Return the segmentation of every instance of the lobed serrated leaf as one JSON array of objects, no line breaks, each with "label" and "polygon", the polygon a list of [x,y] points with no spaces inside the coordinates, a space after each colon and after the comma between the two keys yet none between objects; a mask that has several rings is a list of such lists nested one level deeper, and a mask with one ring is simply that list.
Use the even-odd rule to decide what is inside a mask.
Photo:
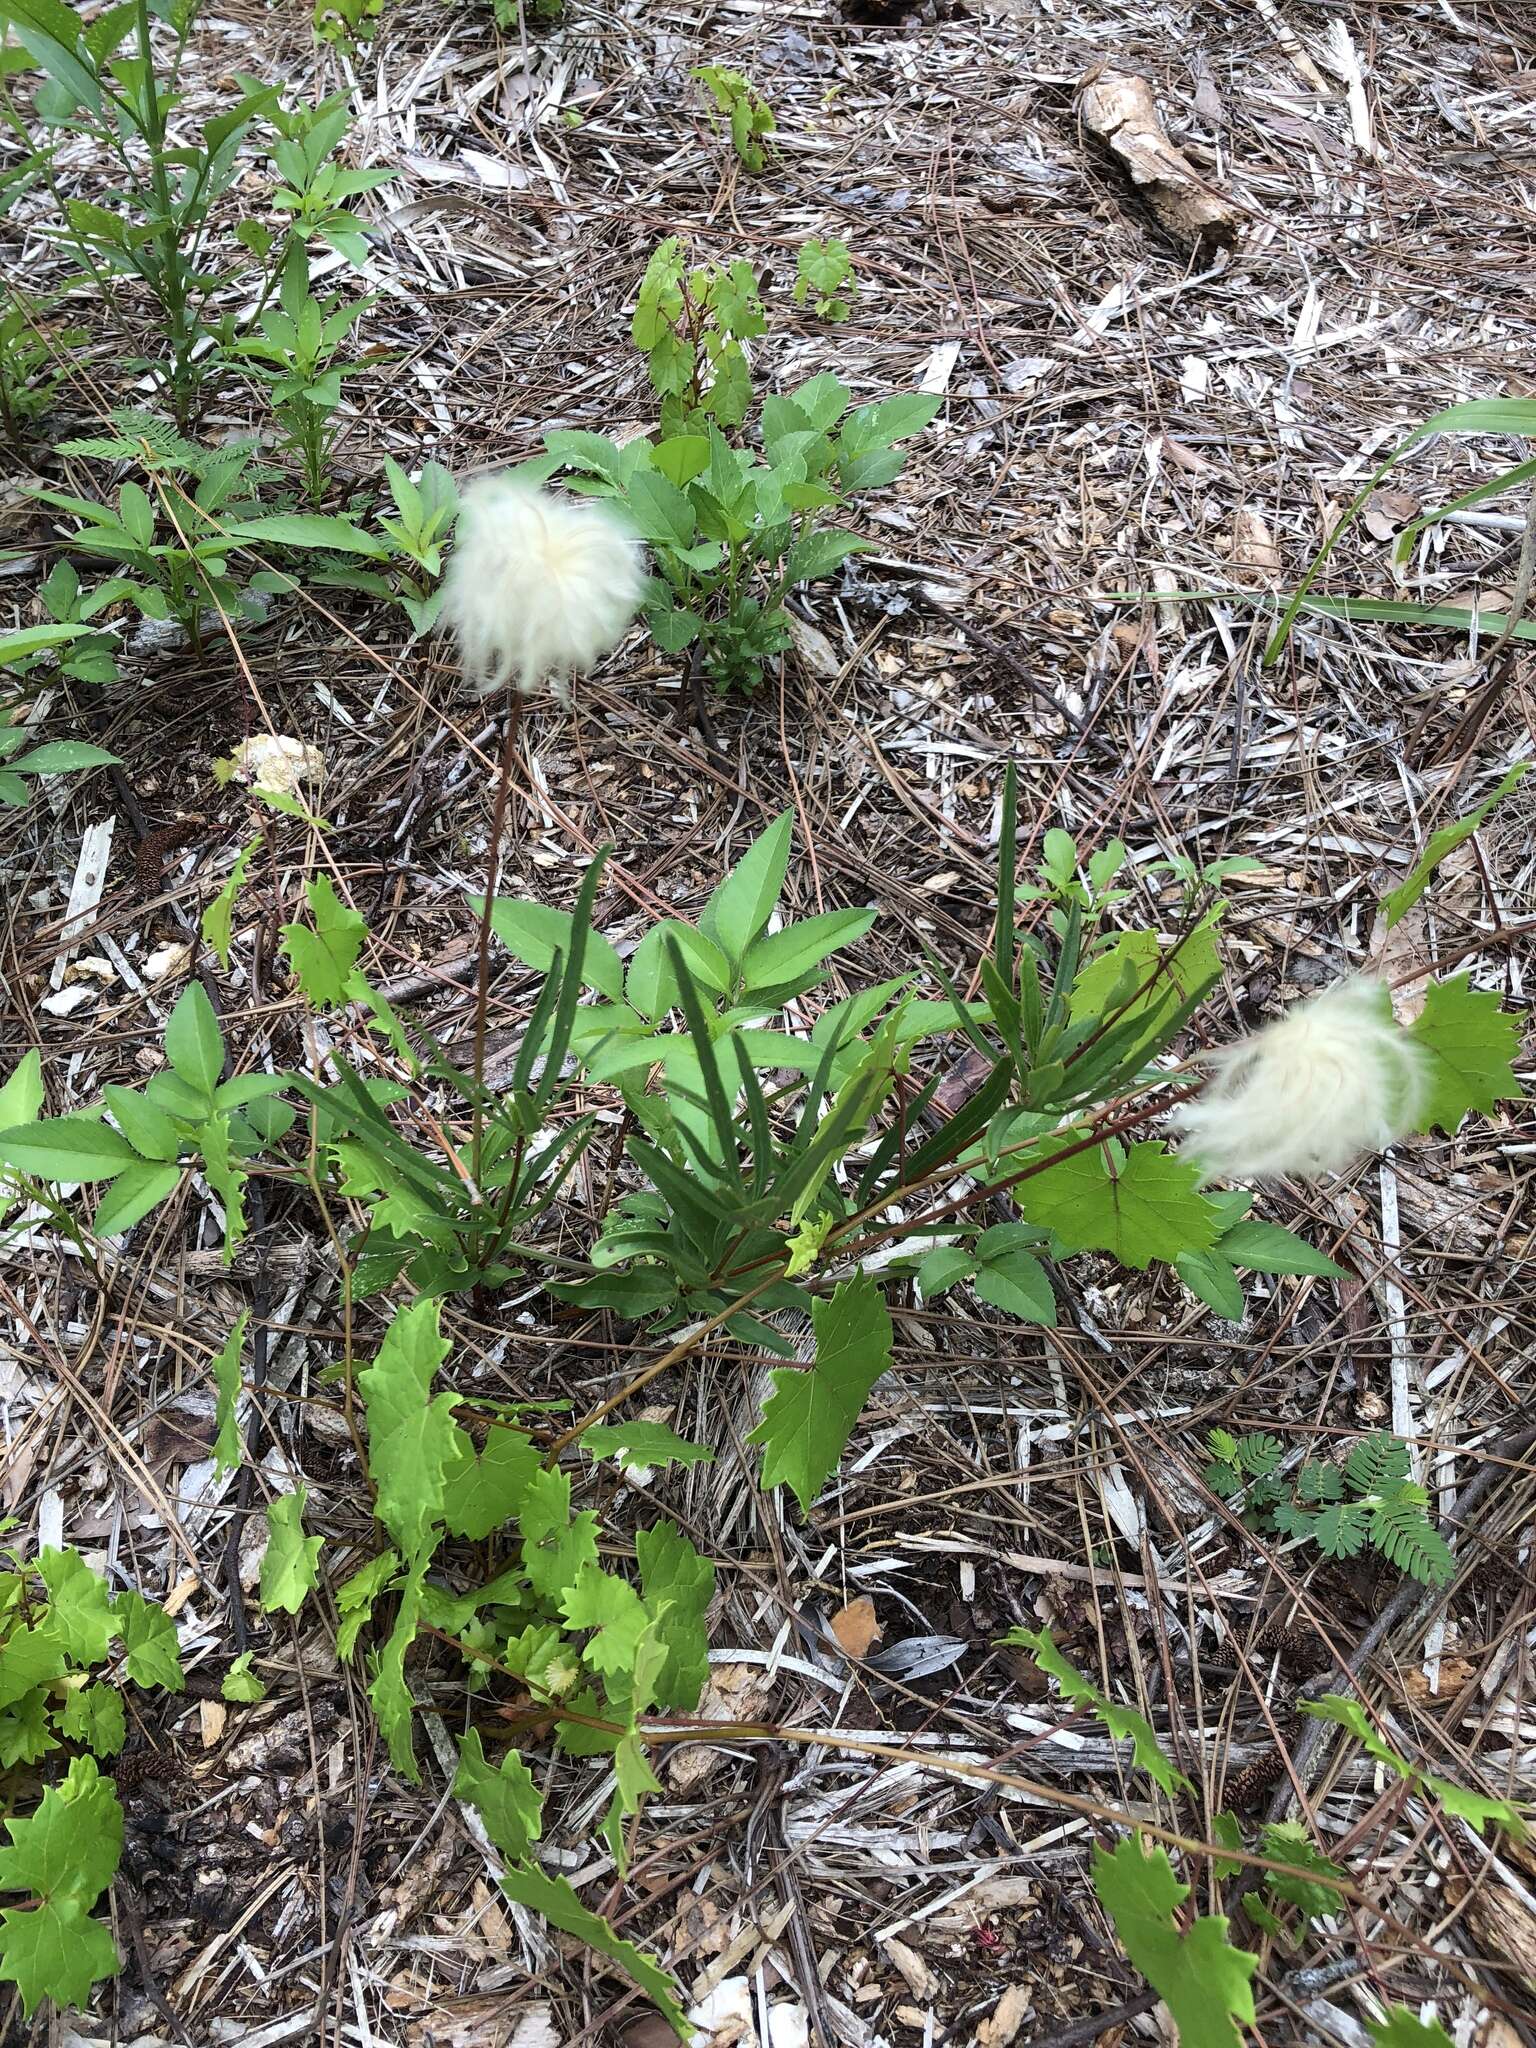
[{"label": "lobed serrated leaf", "polygon": [[75,1664],[88,1666],[102,1663],[119,1628],[106,1583],[75,1551],[46,1549],[38,1557],[37,1569],[49,1594],[47,1629]]},{"label": "lobed serrated leaf", "polygon": [[1529,1831],[1526,1821],[1518,1809],[1507,1799],[1486,1796],[1426,1772],[1421,1781],[1424,1788],[1438,1799],[1446,1812],[1467,1822],[1480,1836],[1490,1821],[1519,1840],[1523,1840]]},{"label": "lobed serrated leaf", "polygon": [[253,1652],[244,1651],[235,1658],[221,1681],[221,1697],[226,1701],[236,1703],[256,1703],[266,1697],[266,1685],[252,1669]]},{"label": "lobed serrated leaf", "polygon": [[586,1430],[581,1439],[583,1446],[596,1457],[614,1457],[623,1470],[681,1465],[689,1467],[714,1461],[715,1453],[705,1446],[678,1436],[666,1425],[658,1422],[637,1420],[611,1425],[597,1423]]},{"label": "lobed serrated leaf", "polygon": [[575,1582],[581,1571],[597,1561],[596,1516],[588,1510],[571,1516],[571,1481],[567,1474],[542,1469],[534,1475],[517,1518],[523,1540],[522,1555],[524,1569],[535,1592],[554,1602]]},{"label": "lobed serrated leaf", "polygon": [[704,1624],[715,1586],[715,1568],[669,1520],[663,1519],[636,1533],[635,1543],[643,1596],[656,1640],[665,1653],[657,1668],[651,1690],[651,1703],[671,1711],[691,1711],[696,1707],[708,1676],[708,1640]]},{"label": "lobed serrated leaf", "polygon": [[543,1830],[541,1797],[526,1764],[514,1749],[508,1749],[498,1768],[487,1761],[478,1729],[471,1729],[460,1745],[458,1767],[453,1787],[454,1796],[475,1807],[492,1841],[509,1863],[521,1863]]},{"label": "lobed serrated leaf", "polygon": [[490,1427],[483,1450],[477,1454],[472,1440],[464,1430],[455,1428],[455,1450],[444,1472],[444,1521],[450,1532],[479,1542],[519,1514],[541,1464],[538,1449],[524,1431],[507,1423]]},{"label": "lobed serrated leaf", "polygon": [[372,1365],[357,1375],[369,1428],[369,1473],[377,1489],[376,1514],[407,1559],[413,1560],[429,1546],[430,1531],[444,1513],[448,1471],[461,1463],[464,1437],[452,1417],[458,1398],[446,1391],[431,1399],[429,1384],[450,1347],[440,1334],[440,1302],[423,1298],[395,1315]]},{"label": "lobed serrated leaf", "polygon": [[1429,984],[1423,1010],[1410,1029],[1410,1038],[1424,1053],[1428,1074],[1427,1094],[1414,1119],[1414,1128],[1425,1132],[1438,1127],[1453,1136],[1468,1111],[1491,1113],[1500,1102],[1520,1095],[1512,1063],[1519,1045],[1515,1019],[1503,1012],[1496,992],[1472,990],[1467,974],[1449,981]]},{"label": "lobed serrated leaf", "polygon": [[1230,1945],[1225,1916],[1200,1917],[1184,1932],[1174,1917],[1190,1888],[1175,1879],[1165,1849],[1149,1849],[1133,1836],[1109,1854],[1095,1846],[1092,1865],[1093,1888],[1109,1914],[1129,1958],[1168,2007],[1178,2029],[1181,2048],[1240,2048],[1239,2025],[1253,2025],[1255,2012],[1251,1981],[1258,1964],[1258,1956]]},{"label": "lobed serrated leaf", "polygon": [[1161,1144],[1143,1141],[1123,1150],[1095,1144],[1020,1182],[1013,1193],[1024,1217],[1051,1230],[1067,1252],[1097,1249],[1109,1252],[1123,1264],[1142,1271],[1155,1259],[1173,1262],[1183,1252],[1209,1250],[1217,1240],[1217,1209],[1199,1192],[1200,1168],[1174,1156]]},{"label": "lobed serrated leaf", "polygon": [[771,1375],[774,1390],[747,1441],[764,1446],[763,1485],[789,1484],[807,1513],[836,1466],[871,1388],[891,1364],[892,1324],[878,1288],[866,1273],[838,1285],[829,1301],[818,1298],[811,1304],[816,1340],[815,1362],[808,1371],[774,1370]]},{"label": "lobed serrated leaf", "polygon": [[216,1386],[216,1436],[213,1453],[217,1469],[223,1473],[237,1468],[242,1459],[243,1449],[238,1417],[238,1402],[241,1389],[240,1363],[245,1334],[249,1321],[249,1310],[240,1313],[229,1335],[213,1360],[211,1368]]},{"label": "lobed serrated leaf", "polygon": [[585,1906],[566,1879],[550,1876],[529,1863],[506,1872],[501,1887],[512,1901],[535,1912],[559,1930],[573,1936],[591,1950],[614,1961],[645,1994],[686,2043],[693,2034],[677,1998],[675,1984],[633,1944],[617,1936],[608,1922]]},{"label": "lobed serrated leaf", "polygon": [[282,944],[307,999],[318,1008],[329,1008],[347,999],[348,984],[366,934],[365,919],[341,903],[329,878],[321,874],[309,882],[306,892],[315,928],[292,923],[282,927]]},{"label": "lobed serrated leaf", "polygon": [[261,1607],[267,1612],[281,1611],[296,1614],[318,1581],[317,1561],[324,1539],[305,1535],[302,1516],[308,1493],[302,1482],[295,1489],[272,1500],[265,1513],[269,1540],[261,1562],[259,1589]]},{"label": "lobed serrated leaf", "polygon": [[130,1589],[119,1594],[114,1603],[114,1614],[124,1651],[124,1663],[129,1677],[139,1686],[181,1692],[185,1685],[175,1624],[163,1608]]}]

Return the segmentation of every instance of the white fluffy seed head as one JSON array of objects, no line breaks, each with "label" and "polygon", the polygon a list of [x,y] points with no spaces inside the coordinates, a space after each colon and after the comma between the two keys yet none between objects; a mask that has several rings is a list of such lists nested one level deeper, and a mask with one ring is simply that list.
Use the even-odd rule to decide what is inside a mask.
[{"label": "white fluffy seed head", "polygon": [[1177,1121],[1208,1179],[1250,1180],[1289,1175],[1311,1178],[1342,1170],[1363,1153],[1379,1151],[1412,1129],[1429,1087],[1422,1050],[1393,1020],[1390,994],[1381,982],[1352,979],[1335,985],[1249,1038],[1214,1055],[1216,1074],[1200,1095],[1178,1112]]},{"label": "white fluffy seed head", "polygon": [[470,485],[463,494],[454,551],[445,578],[443,617],[457,638],[464,670],[482,693],[513,686],[527,695],[548,680],[560,695],[571,676],[588,671],[619,642],[633,620],[645,588],[644,556],[637,540],[600,504],[558,497],[505,476],[489,476]]}]

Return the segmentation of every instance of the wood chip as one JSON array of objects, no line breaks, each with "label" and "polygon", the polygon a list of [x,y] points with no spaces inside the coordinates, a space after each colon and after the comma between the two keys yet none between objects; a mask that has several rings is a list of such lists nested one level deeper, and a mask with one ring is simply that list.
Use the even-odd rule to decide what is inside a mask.
[{"label": "wood chip", "polygon": [[1149,82],[1143,77],[1101,65],[1089,70],[1080,83],[1080,113],[1085,128],[1117,157],[1147,199],[1162,226],[1181,242],[1231,248],[1238,238],[1239,216],[1229,202],[1211,189],[1166,135]]}]

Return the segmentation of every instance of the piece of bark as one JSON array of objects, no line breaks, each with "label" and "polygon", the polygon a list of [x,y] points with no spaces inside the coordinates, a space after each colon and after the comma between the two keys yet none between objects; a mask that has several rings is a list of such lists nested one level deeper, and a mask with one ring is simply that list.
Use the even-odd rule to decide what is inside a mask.
[{"label": "piece of bark", "polygon": [[1121,72],[1101,63],[1085,74],[1080,86],[1080,114],[1085,129],[1112,152],[1145,195],[1160,224],[1179,241],[1192,245],[1230,247],[1236,242],[1240,218],[1229,202],[1213,191],[1165,133],[1149,81],[1136,74]]}]

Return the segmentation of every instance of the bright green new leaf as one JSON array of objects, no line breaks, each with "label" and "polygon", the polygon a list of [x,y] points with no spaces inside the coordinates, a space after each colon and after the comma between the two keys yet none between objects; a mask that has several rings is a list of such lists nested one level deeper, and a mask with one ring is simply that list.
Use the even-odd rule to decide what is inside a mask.
[{"label": "bright green new leaf", "polygon": [[976,1261],[969,1251],[960,1245],[939,1246],[924,1257],[916,1272],[917,1286],[925,1302],[940,1296],[962,1279],[968,1278],[975,1268]]},{"label": "bright green new leaf", "polygon": [[17,1985],[25,2016],[30,2017],[45,1997],[64,2007],[88,2005],[93,1983],[116,1974],[120,1966],[118,1952],[106,1927],[71,1900],[45,1902],[28,1910],[9,1909],[0,1914],[0,1979]]},{"label": "bright green new leaf", "polygon": [[277,1497],[267,1506],[266,1517],[269,1540],[261,1562],[259,1589],[261,1606],[266,1613],[280,1610],[294,1615],[318,1581],[316,1565],[323,1539],[304,1535],[302,1514],[308,1493],[301,1482],[292,1492]]},{"label": "bright green new leaf", "polygon": [[111,1757],[122,1749],[126,1734],[126,1721],[122,1696],[114,1687],[106,1684],[93,1684],[68,1691],[60,1716],[60,1729],[65,1738],[80,1745],[98,1757]]},{"label": "bright green new leaf", "polygon": [[675,1984],[635,1945],[618,1937],[606,1920],[586,1907],[566,1879],[550,1876],[531,1864],[524,1864],[504,1875],[501,1888],[512,1901],[533,1911],[559,1930],[575,1937],[589,1949],[614,1961],[654,2004],[686,2043],[693,2035],[676,1996]]},{"label": "bright green new leaf", "polygon": [[220,1350],[211,1363],[217,1393],[216,1418],[217,1432],[214,1447],[214,1459],[219,1472],[226,1472],[237,1468],[242,1459],[242,1444],[237,1411],[241,1382],[240,1364],[249,1311],[242,1311]]},{"label": "bright green new leaf", "polygon": [[200,981],[191,981],[176,1003],[167,1022],[164,1041],[166,1054],[174,1072],[198,1094],[210,1102],[224,1066],[225,1049],[218,1022],[209,998]]},{"label": "bright green new leaf", "polygon": [[369,1561],[343,1583],[336,1594],[339,1621],[337,1637],[337,1654],[344,1660],[350,1660],[362,1629],[369,1621],[375,1600],[393,1578],[400,1566],[400,1558],[395,1550],[387,1549]]},{"label": "bright green new leaf", "polygon": [[257,1703],[266,1697],[266,1685],[252,1669],[253,1652],[244,1651],[235,1658],[221,1681],[221,1697],[226,1701],[234,1703]]},{"label": "bright green new leaf", "polygon": [[1002,1644],[1027,1648],[1042,1672],[1058,1681],[1065,1698],[1077,1701],[1096,1710],[1103,1696],[1095,1686],[1067,1660],[1056,1645],[1051,1631],[1043,1626],[1035,1631],[1016,1625],[998,1640]]},{"label": "bright green new leaf", "polygon": [[113,1878],[124,1838],[122,1814],[112,1782],[101,1775],[93,1757],[75,1757],[62,1783],[44,1789],[40,1803],[29,1817],[5,1821],[11,1844],[0,1848],[0,1890],[21,1892],[58,1903],[70,1903],[87,1912]]},{"label": "bright green new leaf", "polygon": [[311,513],[268,514],[233,525],[228,529],[231,539],[264,545],[335,552],[384,559],[389,555],[388,544],[340,517]]},{"label": "bright green new leaf", "polygon": [[787,869],[793,813],[785,810],[715,889],[699,920],[699,929],[734,963],[739,964],[748,948],[765,926],[777,902]]},{"label": "bright green new leaf", "polygon": [[[1229,1849],[1241,1851],[1244,1846],[1241,1826],[1233,1812],[1225,1811],[1213,1815],[1210,1823],[1213,1840]],[[1210,1864],[1211,1875],[1219,1881],[1234,1875],[1243,1867],[1241,1863],[1234,1859],[1212,1857]]]},{"label": "bright green new leaf", "polygon": [[1050,1328],[1057,1327],[1056,1301],[1048,1274],[1039,1260],[1026,1251],[1015,1251],[980,1266],[973,1281],[978,1298],[1027,1322]]},{"label": "bright green new leaf", "polygon": [[1524,1839],[1529,1831],[1527,1821],[1509,1800],[1482,1795],[1444,1779],[1425,1773],[1422,1779],[1423,1788],[1436,1797],[1446,1812],[1467,1822],[1480,1836],[1489,1821],[1518,1839]]},{"label": "bright green new leaf", "polygon": [[586,1567],[596,1563],[596,1515],[586,1510],[573,1517],[570,1509],[571,1483],[568,1474],[540,1469],[529,1485],[527,1497],[517,1517],[523,1541],[523,1565],[534,1591],[547,1600],[556,1601]]},{"label": "bright green new leaf", "polygon": [[231,948],[234,907],[250,863],[261,843],[260,839],[250,841],[240,852],[224,885],[205,911],[201,923],[201,930],[204,941],[217,957],[222,971],[228,972]]},{"label": "bright green new leaf", "polygon": [[1255,2010],[1251,1981],[1258,1964],[1258,1956],[1230,1945],[1225,1916],[1201,1917],[1184,1933],[1173,1916],[1191,1889],[1175,1878],[1165,1849],[1149,1849],[1133,1836],[1108,1854],[1095,1846],[1092,1863],[1093,1884],[1132,1963],[1164,2001],[1177,2026],[1181,2048],[1240,2048],[1239,2025],[1253,2025]]},{"label": "bright green new leaf", "polygon": [[439,1331],[440,1305],[436,1299],[423,1299],[396,1313],[373,1364],[357,1376],[369,1424],[369,1472],[377,1488],[376,1513],[407,1559],[414,1560],[427,1544],[430,1529],[444,1514],[448,1470],[460,1461],[462,1434],[452,1417],[458,1398],[447,1391],[429,1399],[430,1382],[450,1347]]},{"label": "bright green new leaf", "polygon": [[147,1689],[157,1688],[178,1693],[186,1688],[175,1624],[164,1608],[129,1589],[119,1594],[114,1602],[114,1615],[123,1646],[126,1672],[135,1684]]},{"label": "bright green new leaf", "polygon": [[282,943],[306,997],[316,1008],[328,1008],[346,1000],[348,983],[366,935],[366,923],[362,916],[341,903],[327,875],[317,875],[307,886],[307,895],[315,929],[295,923],[282,926]]},{"label": "bright green new leaf", "polygon": [[471,1438],[462,1429],[455,1430],[455,1452],[444,1473],[444,1521],[451,1532],[479,1542],[520,1512],[541,1462],[537,1447],[522,1429],[499,1423],[489,1429],[484,1450],[477,1455]]},{"label": "bright green new leaf", "polygon": [[176,1120],[141,1091],[109,1084],[103,1089],[105,1107],[137,1153],[149,1160],[164,1162],[175,1160],[186,1146],[186,1133]]},{"label": "bright green new leaf", "polygon": [[892,1324],[877,1285],[866,1273],[838,1285],[830,1301],[818,1298],[811,1303],[817,1353],[810,1370],[774,1369],[773,1391],[748,1441],[764,1446],[763,1485],[788,1484],[793,1488],[803,1511],[807,1511],[836,1467],[872,1386],[891,1365]]},{"label": "bright green new leaf", "polygon": [[573,1583],[565,1587],[560,1608],[571,1629],[592,1631],[583,1652],[587,1662],[607,1678],[633,1671],[638,1643],[650,1620],[644,1604],[629,1583],[590,1562],[583,1564]]},{"label": "bright green new leaf", "polygon": [[67,1660],[63,1645],[47,1628],[13,1628],[8,1640],[0,1648],[0,1711],[8,1708],[41,1686],[49,1683],[64,1672]]},{"label": "bright green new leaf", "polygon": [[1280,1226],[1256,1220],[1244,1219],[1225,1232],[1217,1241],[1214,1254],[1238,1267],[1270,1274],[1308,1274],[1323,1277],[1344,1277],[1342,1269],[1303,1239]]},{"label": "bright green new leaf", "polygon": [[1131,1741],[1133,1767],[1144,1770],[1171,1798],[1177,1790],[1193,1791],[1190,1779],[1175,1767],[1164,1751],[1154,1731],[1142,1715],[1106,1698],[1100,1701],[1099,1712],[1110,1734],[1117,1739]]},{"label": "bright green new leaf", "polygon": [[0,1768],[8,1771],[17,1764],[35,1764],[59,1745],[51,1720],[48,1695],[40,1688],[0,1714]]},{"label": "bright green new leaf", "polygon": [[1451,2038],[1438,2020],[1423,2021],[1407,2008],[1400,2006],[1391,2006],[1381,2021],[1368,2022],[1368,2030],[1376,2048],[1453,2048]]},{"label": "bright green new leaf", "polygon": [[1123,1150],[1112,1142],[1087,1148],[1020,1182],[1012,1192],[1024,1217],[1053,1231],[1067,1252],[1096,1249],[1110,1252],[1124,1265],[1143,1271],[1155,1258],[1173,1263],[1181,1252],[1210,1250],[1217,1235],[1217,1211],[1198,1191],[1201,1170],[1154,1142],[1135,1143]]},{"label": "bright green new leaf", "polygon": [[0,1090],[0,1131],[9,1131],[18,1126],[35,1121],[41,1112],[45,1098],[40,1053],[35,1047],[24,1056]]},{"label": "bright green new leaf", "polygon": [[757,939],[747,949],[742,964],[744,989],[748,995],[754,990],[769,989],[798,980],[834,952],[854,943],[875,922],[875,910],[849,910],[819,914],[793,923],[771,935]]},{"label": "bright green new leaf", "polygon": [[413,1784],[420,1781],[412,1743],[412,1695],[404,1674],[404,1656],[415,1638],[420,1621],[424,1580],[430,1557],[425,1551],[414,1564],[402,1588],[394,1628],[376,1657],[370,1659],[374,1676],[367,1691],[394,1767]]},{"label": "bright green new leaf", "polygon": [[655,1639],[666,1653],[651,1682],[651,1702],[668,1711],[691,1711],[696,1707],[708,1676],[708,1641],[705,1623],[715,1584],[715,1568],[669,1520],[663,1519],[636,1533],[635,1544],[645,1606],[652,1617]]},{"label": "bright green new leaf", "polygon": [[1289,1866],[1283,1871],[1266,1872],[1265,1883],[1274,1896],[1296,1906],[1310,1918],[1337,1912],[1342,1903],[1337,1884],[1317,1880],[1344,1880],[1346,1872],[1317,1848],[1301,1823],[1281,1822],[1265,1826],[1260,1846],[1263,1854]]},{"label": "bright green new leaf", "polygon": [[[572,951],[574,923],[572,913],[542,904],[498,898],[492,906],[492,931],[514,957],[533,970],[547,973],[558,953],[568,960]],[[583,985],[617,1002],[623,998],[623,966],[612,944],[599,933],[586,931],[579,972]],[[484,897],[469,899],[475,914],[483,914]]]},{"label": "bright green new leaf", "polygon": [[679,1437],[666,1424],[636,1420],[615,1424],[594,1424],[585,1431],[580,1441],[597,1458],[614,1457],[622,1469],[662,1467],[676,1464],[688,1467],[714,1461],[715,1453],[703,1445]]},{"label": "bright green new leaf", "polygon": [[47,1627],[75,1664],[86,1666],[103,1663],[118,1629],[106,1583],[75,1551],[46,1549],[38,1557],[37,1568],[49,1595]]},{"label": "bright green new leaf", "polygon": [[486,1759],[479,1730],[472,1728],[460,1745],[458,1768],[453,1787],[453,1796],[474,1806],[495,1846],[509,1863],[521,1863],[543,1830],[541,1797],[526,1764],[516,1750],[509,1747],[499,1768],[493,1768]]},{"label": "bright green new leaf", "polygon": [[[1120,1055],[1121,1065],[1138,1066],[1161,1048],[1162,1039],[1188,1001],[1213,985],[1221,969],[1213,930],[1204,924],[1193,930],[1176,951],[1162,945],[1156,932],[1142,931],[1122,933],[1079,972],[1072,986],[1069,1015],[1074,1023],[1094,1018],[1117,1030],[1135,1021],[1140,1027]],[[1075,848],[1066,863],[1066,879],[1070,879],[1075,863]]]},{"label": "bright green new leaf", "polygon": [[1403,882],[1383,898],[1381,904],[1387,930],[1391,930],[1422,896],[1435,869],[1446,856],[1479,829],[1493,810],[1518,784],[1532,764],[1522,761],[1511,769],[1492,792],[1468,814],[1431,835],[1423,853]]},{"label": "bright green new leaf", "polygon": [[650,928],[629,960],[625,985],[628,1004],[642,1017],[654,1023],[679,1003],[679,992],[668,951],[669,942],[676,945],[699,987],[721,995],[730,987],[730,970],[717,946],[681,920],[667,919]]},{"label": "bright green new leaf", "polygon": [[1401,1777],[1413,1776],[1412,1766],[1378,1734],[1358,1701],[1336,1694],[1328,1694],[1315,1701],[1298,1700],[1298,1708],[1303,1714],[1338,1725],[1354,1735],[1372,1755],[1395,1771]]},{"label": "bright green new leaf", "polygon": [[1473,990],[1466,974],[1449,981],[1429,984],[1424,1009],[1411,1027],[1410,1038],[1425,1051],[1431,1079],[1426,1101],[1415,1117],[1415,1128],[1425,1132],[1437,1126],[1452,1136],[1468,1111],[1491,1112],[1500,1101],[1517,1097],[1520,1091],[1511,1065],[1519,1044],[1515,1020],[1503,1012],[1496,992]]},{"label": "bright green new leaf", "polygon": [[1134,1767],[1142,1769],[1171,1797],[1177,1789],[1190,1789],[1190,1781],[1169,1759],[1149,1723],[1139,1714],[1114,1702],[1101,1692],[1061,1654],[1049,1629],[1029,1630],[1017,1626],[1000,1640],[1029,1649],[1040,1669],[1058,1681],[1066,1698],[1083,1704],[1098,1715],[1114,1738],[1132,1741]]}]

